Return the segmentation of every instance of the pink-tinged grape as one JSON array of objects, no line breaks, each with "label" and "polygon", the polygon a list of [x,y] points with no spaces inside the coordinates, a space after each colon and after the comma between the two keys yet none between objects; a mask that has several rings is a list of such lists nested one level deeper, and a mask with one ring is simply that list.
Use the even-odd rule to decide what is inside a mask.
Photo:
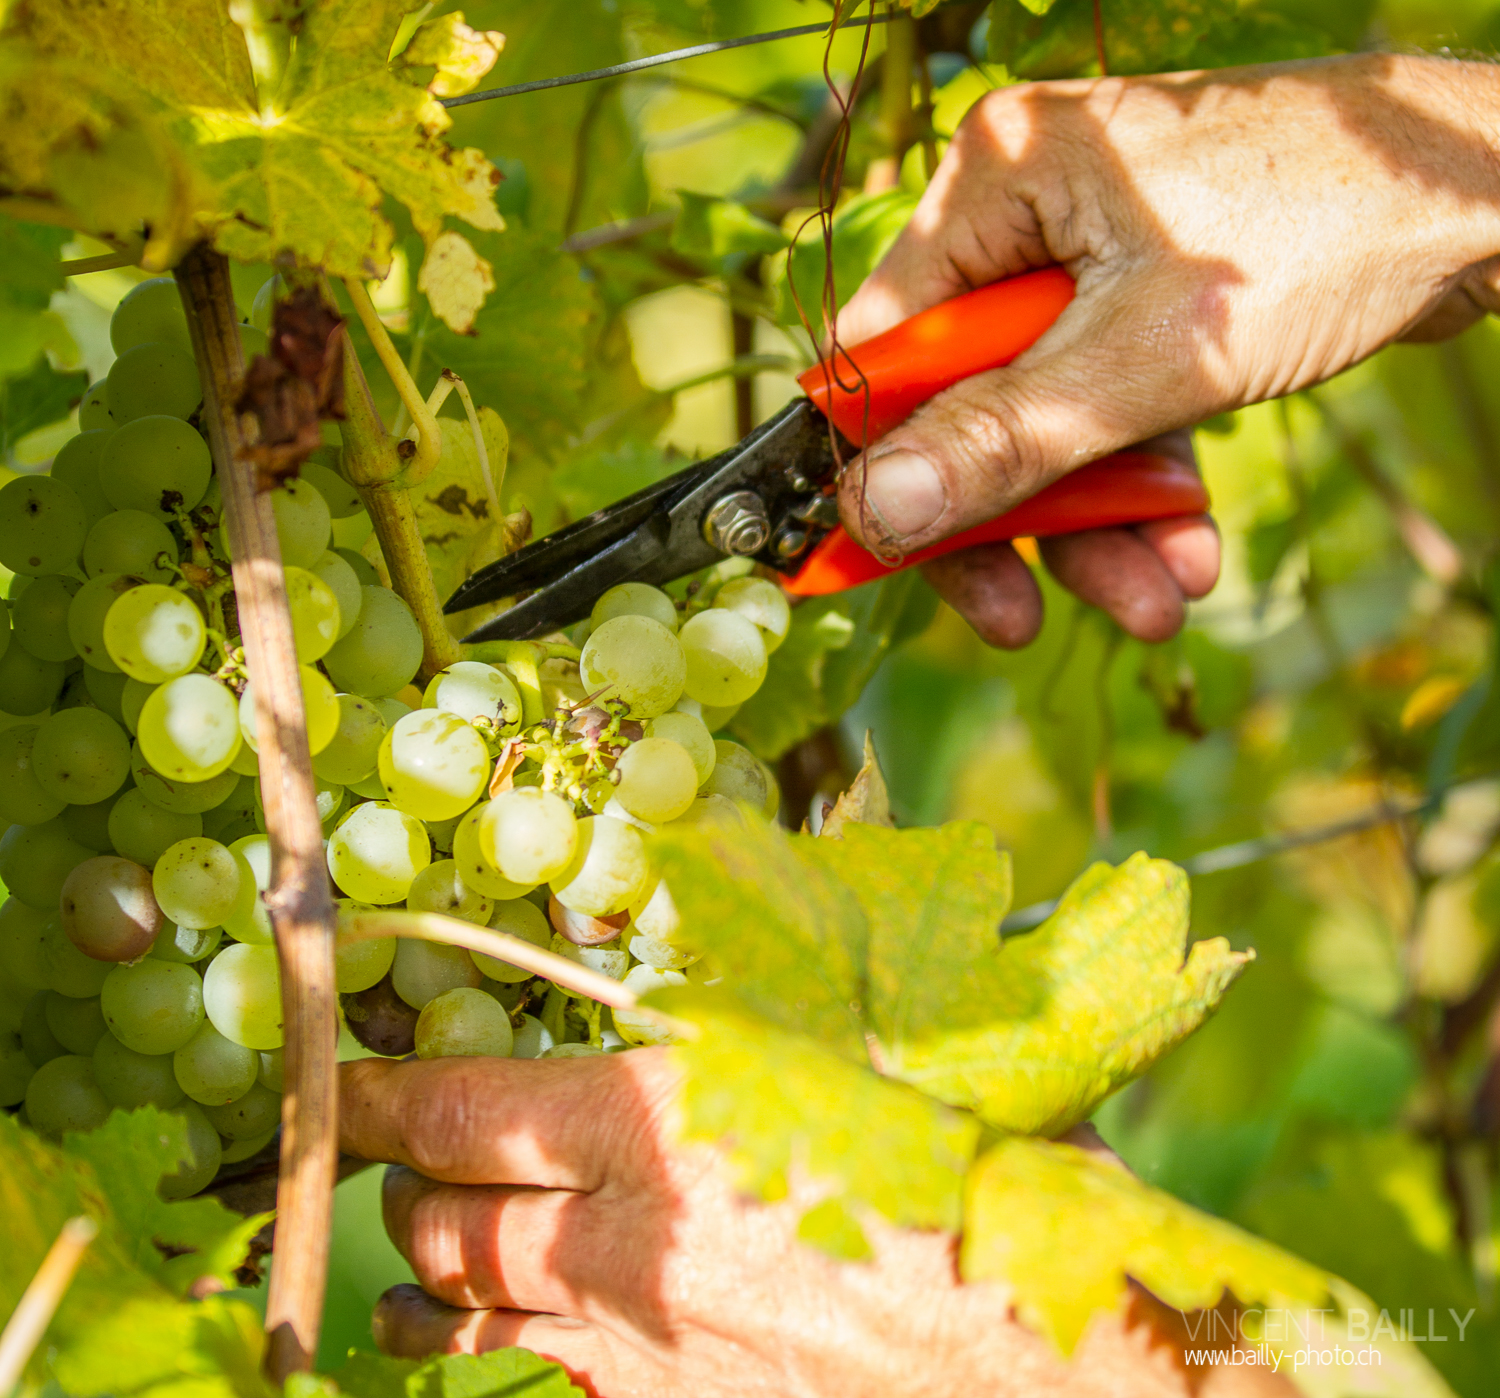
[{"label": "pink-tinged grape", "polygon": [[44,1011],[49,1029],[56,1039],[69,1053],[87,1056],[92,1055],[99,1041],[108,1032],[98,997],[78,998],[68,997],[49,991],[44,1004]]},{"label": "pink-tinged grape", "polygon": [[680,616],[671,597],[656,587],[637,582],[628,582],[614,586],[601,595],[595,603],[590,617],[591,631],[597,629],[606,622],[620,616],[646,616],[676,633],[680,623]]},{"label": "pink-tinged grape", "polygon": [[501,736],[509,736],[519,730],[522,719],[522,707],[519,693],[511,676],[495,666],[475,661],[460,661],[448,667],[433,677],[424,693],[424,706],[452,713],[470,722],[481,719],[492,722]]},{"label": "pink-tinged grape", "polygon": [[744,747],[731,741],[721,739],[715,741],[716,759],[714,771],[701,789],[705,795],[716,794],[749,806],[769,819],[774,816],[779,806],[779,790],[770,769]]},{"label": "pink-tinged grape", "polygon": [[21,476],[0,487],[0,562],[14,573],[35,576],[65,572],[75,565],[89,527],[84,505],[70,486],[48,476]]},{"label": "pink-tinged grape", "polygon": [[327,857],[329,872],[337,886],[352,899],[378,905],[387,905],[404,900],[416,875],[432,861],[427,833],[419,820],[386,802],[370,801],[355,807],[340,823],[328,840]]},{"label": "pink-tinged grape", "polygon": [[104,642],[111,660],[128,675],[145,683],[162,684],[193,669],[201,658],[207,639],[205,622],[196,604],[186,595],[162,584],[147,584],[122,594],[109,609],[104,622]]},{"label": "pink-tinged grape", "polygon": [[49,795],[72,804],[90,805],[106,799],[120,789],[129,774],[130,741],[120,725],[95,708],[72,708],[57,712],[40,725],[32,747],[31,762],[36,780]]},{"label": "pink-tinged grape", "polygon": [[414,1035],[417,1055],[422,1059],[456,1056],[509,1057],[513,1046],[513,1031],[507,1011],[486,993],[476,988],[460,987],[434,997],[421,1010]]},{"label": "pink-tinged grape", "polygon": [[275,947],[240,943],[225,949],[210,963],[203,978],[203,998],[208,1017],[220,1034],[236,1043],[257,1050],[280,1049],[284,1040],[279,970]]},{"label": "pink-tinged grape", "polygon": [[136,510],[170,520],[178,510],[192,510],[202,501],[213,473],[208,447],[200,433],[180,417],[159,414],[138,417],[120,427],[102,448],[99,480],[112,506],[118,510]]},{"label": "pink-tinged grape", "polygon": [[213,1179],[220,1167],[223,1153],[219,1135],[199,1105],[183,1099],[171,1111],[181,1118],[186,1132],[187,1157],[175,1171],[163,1176],[157,1187],[157,1193],[165,1200],[170,1201],[189,1198],[204,1189]]},{"label": "pink-tinged grape", "polygon": [[34,908],[55,909],[65,881],[72,869],[96,853],[73,839],[61,818],[30,826],[14,825],[0,834],[0,880],[9,892]]},{"label": "pink-tinged grape", "polygon": [[117,853],[148,867],[153,865],[173,844],[202,834],[202,816],[195,813],[172,812],[155,805],[143,791],[134,789],[123,794],[110,812],[108,829],[112,846]]},{"label": "pink-tinged grape", "polygon": [[91,1058],[79,1055],[66,1055],[51,1060],[38,1069],[28,1083],[25,1100],[27,1119],[37,1134],[56,1140],[69,1131],[86,1132],[103,1125],[112,1109],[95,1079]]},{"label": "pink-tinged grape", "polygon": [[11,644],[0,656],[0,710],[10,715],[45,717],[45,712],[57,701],[66,678],[64,664],[37,659],[19,645]]},{"label": "pink-tinged grape", "polygon": [[139,577],[106,571],[92,578],[84,584],[70,602],[66,623],[69,639],[77,654],[83,658],[89,668],[110,674],[124,675],[109,655],[104,640],[104,624],[109,611],[121,595],[142,584]]},{"label": "pink-tinged grape", "polygon": [[[550,948],[552,932],[544,914],[529,900],[521,898],[496,902],[489,923],[492,930],[515,937],[542,949]],[[531,978],[532,973],[489,955],[470,951],[471,959],[488,979],[504,984],[517,984]]]},{"label": "pink-tinged grape", "polygon": [[398,938],[392,973],[392,984],[398,996],[413,1008],[420,1010],[438,995],[460,987],[478,988],[483,976],[465,949],[421,940]]},{"label": "pink-tinged grape", "polygon": [[386,1057],[401,1057],[414,1052],[414,1032],[419,1013],[398,996],[388,976],[364,991],[343,996],[341,1002],[346,1024],[354,1038],[366,1049]]},{"label": "pink-tinged grape", "polygon": [[346,559],[333,550],[327,550],[308,568],[333,594],[339,608],[339,624],[336,639],[341,639],[354,627],[363,604],[362,582]]},{"label": "pink-tinged grape", "polygon": [[116,855],[98,855],[79,864],[68,876],[61,893],[60,913],[63,930],[75,946],[86,955],[104,962],[129,962],[146,955],[162,928],[163,916],[153,893],[151,872],[139,864]]},{"label": "pink-tinged grape", "polygon": [[569,866],[578,840],[578,826],[571,808],[559,795],[533,787],[524,787],[501,793],[484,808],[478,826],[480,856],[506,878],[519,884],[532,886],[552,880]]},{"label": "pink-tinged grape", "polygon": [[368,697],[392,696],[416,676],[423,653],[421,633],[408,607],[395,593],[382,587],[364,586],[361,606],[355,625],[333,646],[324,659],[324,667],[338,689]]},{"label": "pink-tinged grape", "polygon": [[406,903],[408,911],[448,916],[480,926],[487,925],[494,903],[481,892],[466,885],[459,876],[457,863],[450,859],[434,862],[418,873],[408,892]]},{"label": "pink-tinged grape", "polygon": [[117,355],[143,344],[164,341],[190,353],[190,339],[180,292],[172,277],[156,277],[137,283],[117,304],[112,314],[109,328],[111,344]]},{"label": "pink-tinged grape", "polygon": [[78,653],[68,631],[67,621],[73,599],[83,586],[82,580],[62,575],[48,575],[35,579],[11,608],[12,638],[37,659],[58,663],[69,661]]},{"label": "pink-tinged grape", "polygon": [[176,561],[179,547],[163,520],[140,511],[122,510],[106,516],[89,528],[82,550],[82,560],[85,572],[93,579],[106,574],[126,575],[138,581],[165,583],[172,579],[173,573],[161,560]]},{"label": "pink-tinged grape", "polygon": [[725,706],[742,703],[760,688],[767,670],[767,652],[761,632],[753,622],[734,611],[710,609],[699,613],[684,624],[678,637],[686,662],[686,678],[683,692],[705,705]]},{"label": "pink-tinged grape", "polygon": [[645,846],[639,832],[626,823],[603,815],[579,820],[575,852],[567,868],[551,880],[554,896],[566,907],[593,917],[606,917],[626,910],[646,884],[651,872]]},{"label": "pink-tinged grape", "polygon": [[617,760],[614,771],[616,778],[615,799],[633,817],[654,824],[669,821],[684,813],[697,797],[699,780],[694,758],[678,743],[666,737],[646,737],[630,745]]},{"label": "pink-tinged grape", "polygon": [[623,912],[605,917],[596,917],[568,908],[553,896],[548,901],[547,916],[555,932],[576,946],[597,946],[617,940],[629,920],[629,912]]},{"label": "pink-tinged grape", "polygon": [[485,793],[491,764],[486,743],[469,723],[455,714],[433,709],[421,709],[400,718],[383,739],[378,758],[379,775],[392,805],[421,820],[440,820],[463,814]]},{"label": "pink-tinged grape", "polygon": [[33,752],[39,726],[24,723],[0,731],[0,818],[14,824],[33,825],[52,820],[62,814],[67,804],[65,799],[52,796],[40,785],[33,768]]},{"label": "pink-tinged grape", "polygon": [[[310,753],[315,756],[328,746],[337,733],[342,715],[336,691],[325,676],[311,665],[299,665],[299,672],[304,712],[304,728]],[[239,701],[238,716],[239,729],[245,744],[251,752],[258,753],[259,749],[256,727],[255,687],[252,679],[246,686]]]},{"label": "pink-tinged grape", "polygon": [[[142,1054],[172,1053],[190,1040],[204,1021],[205,986],[192,966],[149,958],[132,965],[119,965],[110,970],[101,993],[104,1015],[112,1033],[125,1045]],[[222,956],[210,965],[210,971],[222,960]]]},{"label": "pink-tinged grape", "polygon": [[188,1098],[205,1106],[224,1106],[243,1096],[257,1082],[260,1060],[256,1051],[232,1042],[217,1031],[211,1023],[204,1022],[188,1042],[176,1050],[173,1057],[174,1076]]},{"label": "pink-tinged grape", "polygon": [[182,1101],[185,1097],[173,1071],[172,1054],[145,1055],[128,1048],[111,1034],[106,1034],[95,1047],[92,1057],[96,1081],[108,1101],[113,1105],[127,1110],[149,1105],[167,1109]]},{"label": "pink-tinged grape", "polygon": [[280,1121],[281,1096],[257,1082],[236,1100],[226,1105],[205,1107],[205,1114],[218,1133],[232,1142],[263,1139]]},{"label": "pink-tinged grape", "polygon": [[122,427],[141,417],[162,414],[184,419],[191,417],[202,400],[201,382],[191,351],[169,342],[154,341],[137,344],[118,356],[111,366],[106,379],[106,402],[112,418]]},{"label": "pink-tinged grape", "polygon": [[131,771],[137,786],[153,804],[165,810],[181,814],[201,814],[214,808],[227,799],[237,786],[240,778],[231,768],[205,781],[193,782],[166,778],[147,762],[138,743],[131,750]]},{"label": "pink-tinged grape", "polygon": [[623,615],[612,618],[593,630],[583,648],[579,663],[579,676],[586,691],[603,701],[616,700],[625,703],[632,718],[649,719],[672,708],[683,692],[687,671],[683,650],[673,632],[652,618],[636,615]]},{"label": "pink-tinged grape", "polygon": [[107,430],[84,430],[63,444],[54,457],[50,471],[51,477],[66,484],[74,491],[83,507],[87,524],[91,526],[115,508],[103,492],[100,476],[101,450],[114,432],[112,424]]},{"label": "pink-tinged grape", "polygon": [[387,732],[387,723],[371,702],[350,694],[339,694],[337,698],[339,706],[339,724],[332,739],[313,759],[313,769],[316,777],[345,786],[366,779],[376,772],[380,748]]},{"label": "pink-tinged grape", "polygon": [[698,786],[702,785],[710,776],[716,761],[714,741],[706,725],[700,717],[690,713],[673,710],[649,721],[646,726],[646,737],[668,739],[686,750],[694,765]]},{"label": "pink-tinged grape", "polygon": [[153,768],[170,781],[204,782],[228,770],[243,741],[239,723],[239,701],[228,687],[206,674],[189,672],[153,689],[140,709],[137,724],[138,740],[143,755]]},{"label": "pink-tinged grape", "polygon": [[454,831],[451,851],[461,878],[465,884],[492,899],[506,900],[520,898],[535,887],[535,883],[520,883],[506,878],[489,860],[484,853],[480,825],[489,803],[483,803],[461,817]]},{"label": "pink-tinged grape", "polygon": [[774,652],[786,637],[790,624],[790,608],[784,592],[777,584],[765,578],[741,577],[726,583],[715,596],[712,608],[735,612],[756,625],[760,632],[767,653]]},{"label": "pink-tinged grape", "polygon": [[293,628],[295,649],[300,663],[309,664],[322,658],[343,632],[338,598],[321,577],[305,568],[289,566],[284,569],[284,585]]},{"label": "pink-tinged grape", "polygon": [[214,928],[223,924],[241,902],[241,867],[227,847],[215,840],[199,836],[185,838],[171,845],[156,862],[151,875],[153,893],[164,915],[178,926],[196,929]]}]

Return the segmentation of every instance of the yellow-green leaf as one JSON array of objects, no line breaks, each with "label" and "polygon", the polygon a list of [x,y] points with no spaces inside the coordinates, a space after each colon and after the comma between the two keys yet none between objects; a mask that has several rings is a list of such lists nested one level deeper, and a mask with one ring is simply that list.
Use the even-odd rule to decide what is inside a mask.
[{"label": "yellow-green leaf", "polygon": [[426,86],[436,97],[451,97],[473,91],[494,65],[504,45],[505,36],[497,31],[478,31],[465,24],[463,11],[455,11],[427,21],[420,25],[400,57],[402,64],[420,68],[432,67],[438,70]]},{"label": "yellow-green leaf", "polygon": [[888,789],[875,752],[871,735],[867,730],[864,741],[864,759],[861,767],[847,790],[840,795],[832,810],[825,818],[819,832],[820,836],[832,838],[842,835],[847,824],[853,822],[890,826],[894,824],[890,811]]},{"label": "yellow-green leaf", "polygon": [[418,277],[418,289],[426,295],[435,314],[452,330],[461,334],[469,331],[488,294],[495,286],[492,265],[477,253],[470,242],[458,233],[448,230],[438,235],[429,247]]},{"label": "yellow-green leaf", "polygon": [[[493,506],[468,418],[438,418],[444,441],[437,467],[423,483],[409,492],[439,597],[447,597],[478,567],[492,560],[494,545],[504,521]],[[490,469],[490,481],[497,485],[505,474],[508,452],[508,437],[505,424],[494,410],[484,406],[477,411]]]},{"label": "yellow-green leaf", "polygon": [[1132,1277],[1172,1307],[1185,1311],[1215,1307],[1228,1291],[1241,1305],[1301,1309],[1328,1305],[1332,1280],[1323,1271],[1141,1182],[1120,1165],[1070,1145],[1014,1138],[1002,1141],[978,1160],[969,1177],[961,1258],[964,1279],[1005,1281],[1014,1288],[1016,1309],[1024,1324],[1049,1338],[1065,1355],[1073,1350],[1095,1311],[1116,1309]]}]

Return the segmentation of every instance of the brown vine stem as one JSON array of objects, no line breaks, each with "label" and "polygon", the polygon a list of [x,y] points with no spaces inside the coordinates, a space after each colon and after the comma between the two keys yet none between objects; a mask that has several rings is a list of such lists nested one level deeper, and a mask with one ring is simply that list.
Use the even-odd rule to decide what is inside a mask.
[{"label": "brown vine stem", "polygon": [[272,848],[272,885],[266,896],[279,954],[286,1039],[286,1082],[277,1206],[279,1244],[273,1256],[266,1322],[270,1337],[267,1367],[278,1384],[291,1372],[310,1370],[317,1346],[326,1279],[337,1156],[337,1111],[334,919],[306,734],[301,689],[275,524],[268,496],[255,492],[251,467],[240,458],[247,429],[234,404],[243,364],[227,260],[201,244],[186,256],[176,271],[204,389],[204,420],[223,495],[224,522],[235,558],[233,573],[240,629],[255,687],[261,789]]}]

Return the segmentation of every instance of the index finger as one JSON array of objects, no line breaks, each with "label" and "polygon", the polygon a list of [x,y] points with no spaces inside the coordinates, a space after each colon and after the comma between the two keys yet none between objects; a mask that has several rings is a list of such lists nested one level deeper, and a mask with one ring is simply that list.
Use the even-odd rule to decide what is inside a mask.
[{"label": "index finger", "polygon": [[342,1151],[366,1159],[407,1165],[430,1178],[452,1183],[525,1185],[592,1192],[609,1178],[646,1169],[662,1147],[664,1117],[676,1095],[678,1078],[662,1050],[638,1049],[627,1053],[557,1060],[462,1057],[404,1062],[370,1059],[340,1064],[340,1142]]}]

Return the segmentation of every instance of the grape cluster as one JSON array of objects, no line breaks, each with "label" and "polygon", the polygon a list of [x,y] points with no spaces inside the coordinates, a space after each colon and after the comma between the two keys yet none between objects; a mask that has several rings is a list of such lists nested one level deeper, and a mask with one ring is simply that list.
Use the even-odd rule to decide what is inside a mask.
[{"label": "grape cluster", "polygon": [[[218,487],[196,418],[202,393],[175,284],[165,278],[142,283],[121,302],[110,325],[117,360],[82,402],[79,433],[59,451],[49,475],[18,478],[0,490],[0,560],[15,576],[0,615],[0,713],[20,717],[0,731],[0,875],[10,895],[0,908],[0,1101],[48,1136],[99,1126],[113,1109],[154,1104],[186,1118],[191,1157],[161,1188],[170,1198],[196,1193],[224,1163],[256,1153],[279,1124],[283,1033],[278,964],[267,906],[271,858],[259,788],[253,681],[240,646]],[[424,643],[410,611],[361,554],[332,547],[332,521],[362,512],[333,455],[272,493],[331,882],[341,908],[441,913],[549,948],[642,991],[680,982],[693,957],[675,943],[676,909],[652,868],[642,833],[666,823],[771,817],[780,799],[771,772],[745,748],[713,735],[760,685],[790,617],[778,586],[746,575],[696,588],[683,602],[641,583],[611,588],[559,654],[528,675],[531,722],[518,675],[503,665],[465,659],[415,688]],[[336,953],[342,1020],[367,1050],[390,1055],[574,1056],[658,1041],[649,1017],[615,1011],[479,953],[415,938],[341,942]],[[247,357],[264,349],[264,331],[242,326]]]}]

